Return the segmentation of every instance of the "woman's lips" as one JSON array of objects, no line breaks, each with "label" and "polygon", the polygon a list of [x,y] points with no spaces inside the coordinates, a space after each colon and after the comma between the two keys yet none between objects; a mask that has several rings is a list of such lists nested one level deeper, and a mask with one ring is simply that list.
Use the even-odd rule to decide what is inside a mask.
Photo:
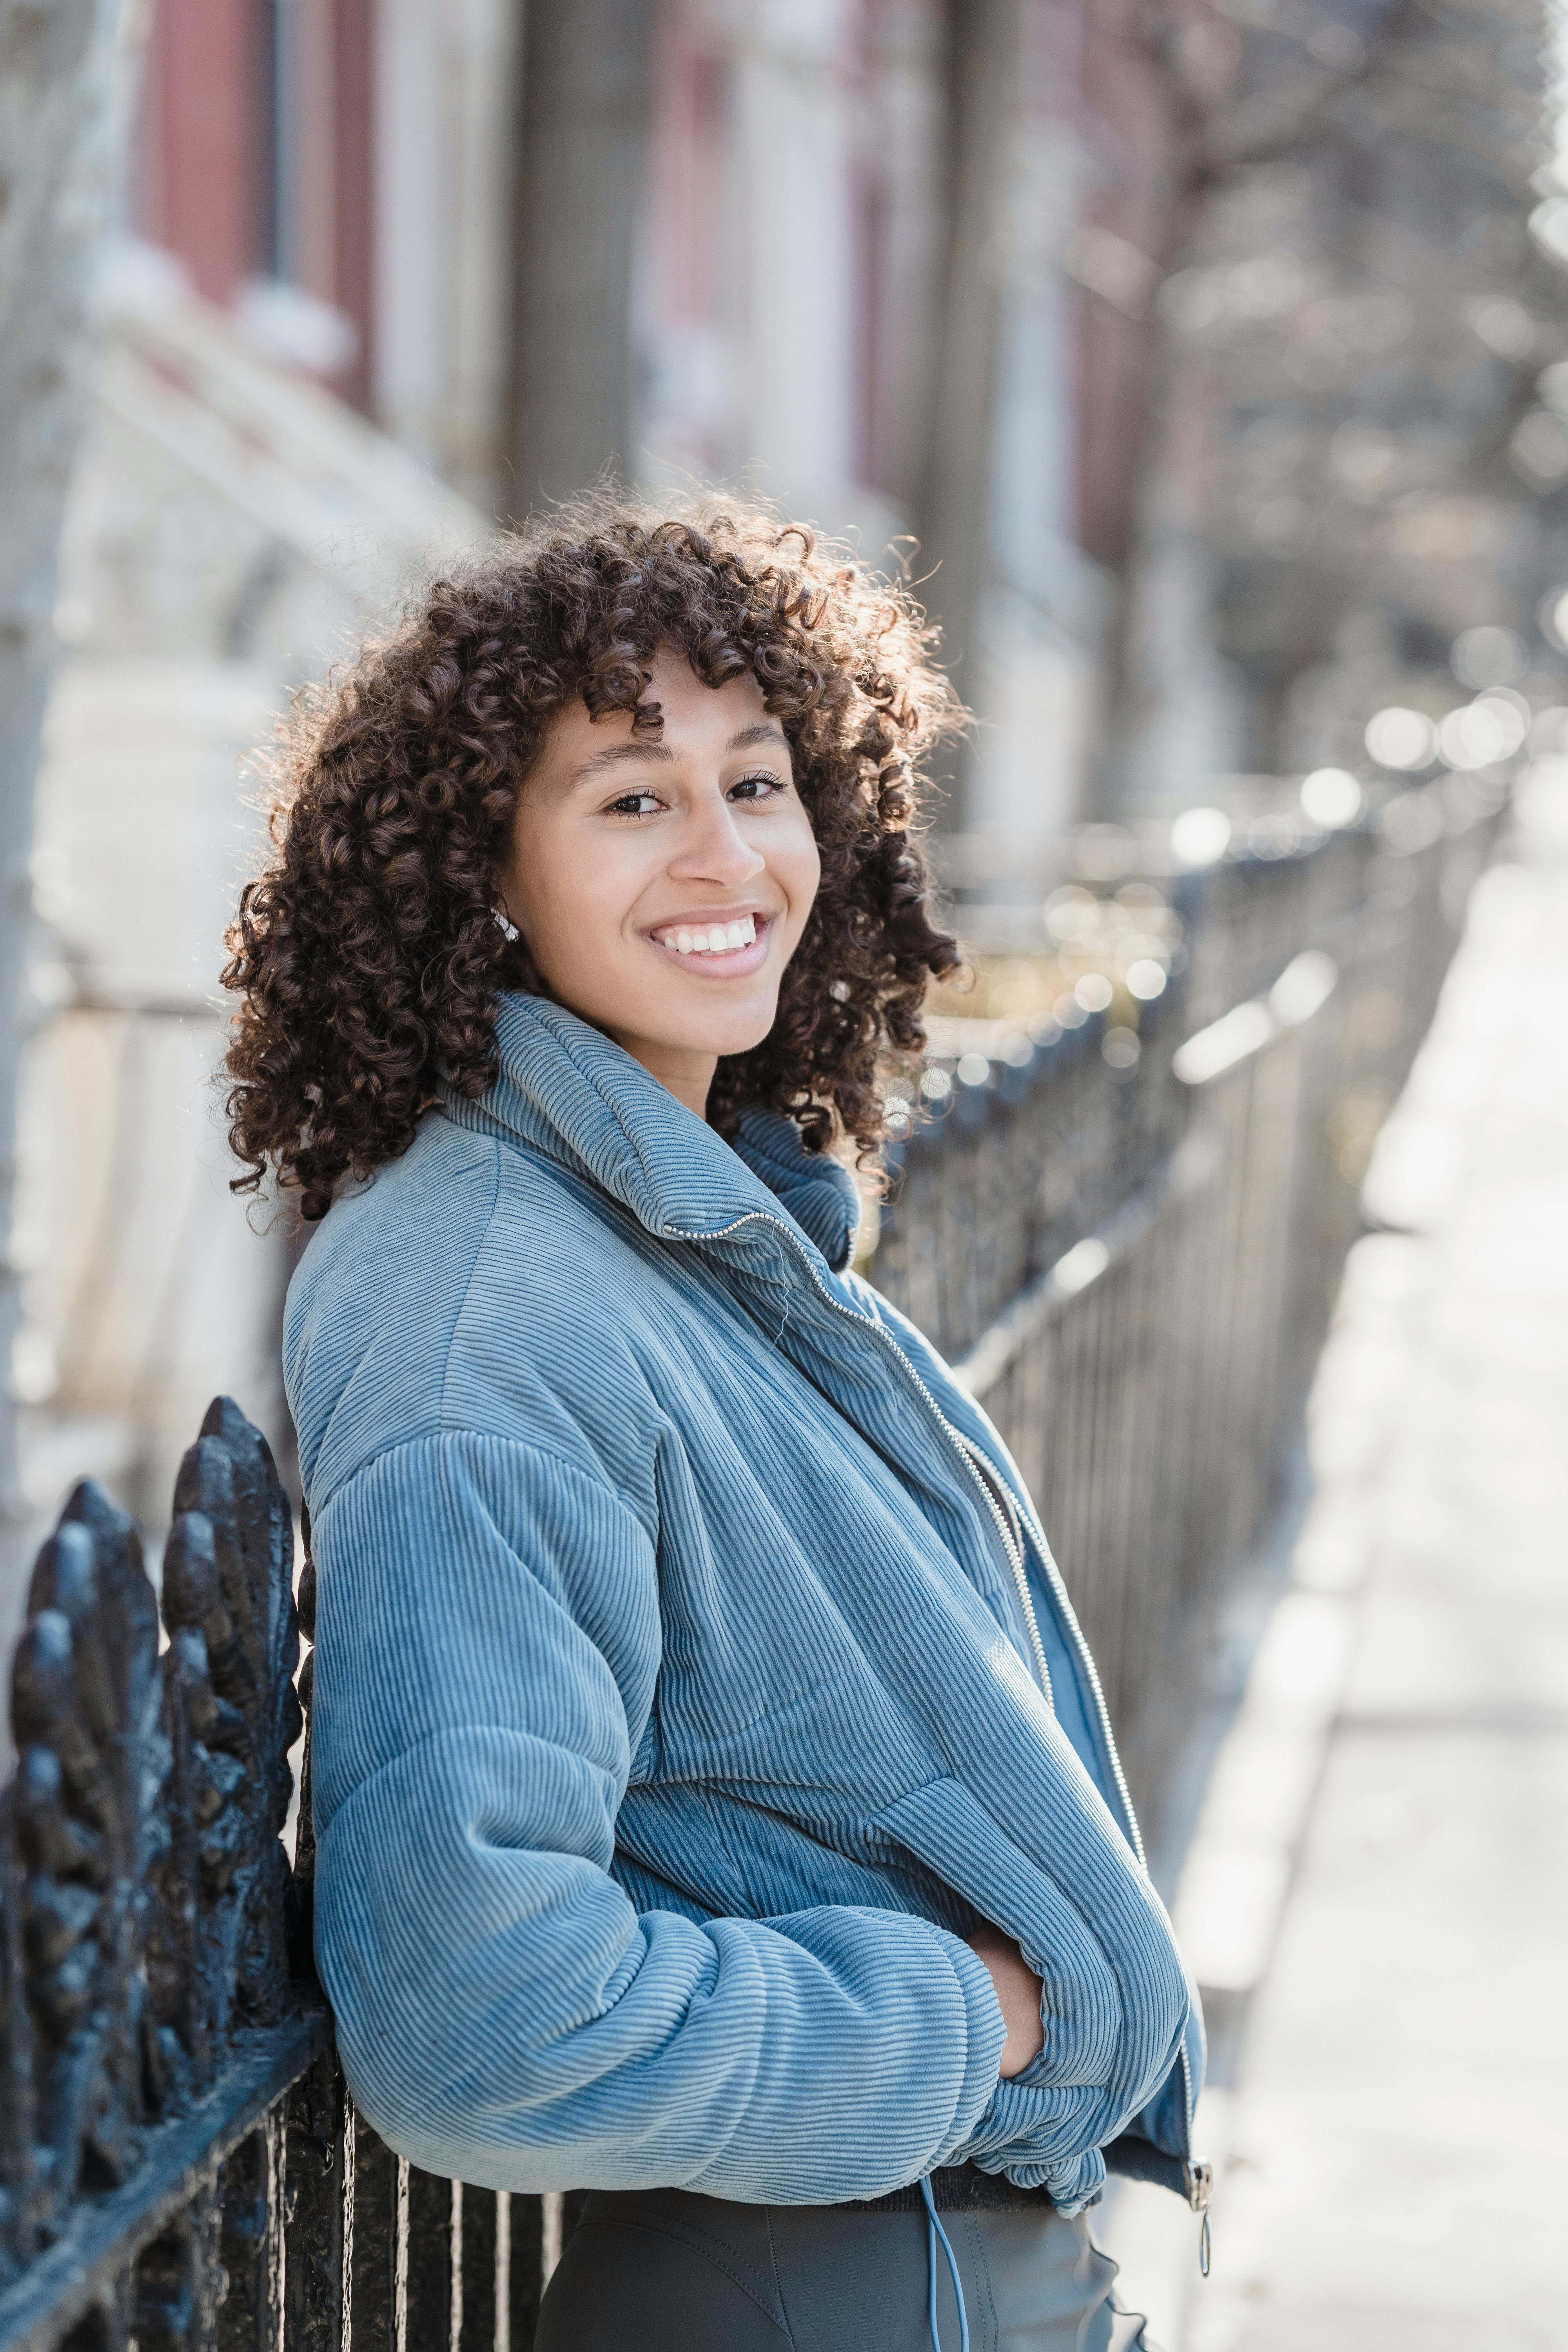
[{"label": "woman's lips", "polygon": [[[698,977],[715,979],[743,978],[760,968],[767,957],[773,918],[750,911],[745,917],[713,917],[660,926],[657,933],[649,935],[650,944],[669,962]],[[715,926],[728,933],[736,923],[752,928],[755,935],[745,943],[719,950],[711,946],[698,948],[698,939],[711,939]],[[677,943],[684,939],[693,943],[684,950]]]}]

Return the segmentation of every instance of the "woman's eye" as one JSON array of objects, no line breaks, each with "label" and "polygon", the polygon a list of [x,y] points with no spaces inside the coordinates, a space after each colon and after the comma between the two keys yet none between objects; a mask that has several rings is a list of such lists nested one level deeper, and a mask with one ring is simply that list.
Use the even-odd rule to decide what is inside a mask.
[{"label": "woman's eye", "polygon": [[641,816],[652,814],[661,805],[656,795],[649,792],[637,792],[624,795],[610,805],[605,814],[616,815]]},{"label": "woman's eye", "polygon": [[755,801],[782,793],[786,789],[784,781],[769,772],[763,771],[740,778],[731,788],[731,796]]}]

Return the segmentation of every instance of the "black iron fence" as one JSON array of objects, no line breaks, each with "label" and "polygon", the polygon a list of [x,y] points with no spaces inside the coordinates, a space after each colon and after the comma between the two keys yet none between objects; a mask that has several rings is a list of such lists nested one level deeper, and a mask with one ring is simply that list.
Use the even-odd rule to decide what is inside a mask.
[{"label": "black iron fence", "polygon": [[1275,1508],[1344,1255],[1357,1229],[1359,1188],[1373,1139],[1429,1024],[1474,882],[1498,828],[1497,803],[1438,784],[1401,795],[1361,825],[1234,857],[1199,876],[1122,880],[1120,892],[1070,892],[1073,986],[1028,1018],[940,1021],[917,1082],[868,1273],[936,1341],[1001,1428],[1037,1499],[1100,1668],[1140,1812],[1153,1830],[1203,1687],[1217,1609]]},{"label": "black iron fence", "polygon": [[[391,2152],[352,2107],[309,1957],[311,1843],[307,1743],[292,1856],[285,1844],[301,1712],[309,1705],[313,1570],[299,1576],[289,1509],[265,1440],[224,1400],[183,1462],[157,1599],[132,1522],[91,1483],[77,1489],[37,1564],[12,1676],[17,1769],[0,1803],[0,2352],[528,2352],[541,2294],[576,2211],[574,2195],[507,2196],[425,2174]],[[1102,1669],[1144,1810],[1157,1812],[1163,1777],[1202,1691],[1201,1655],[1219,1596],[1266,1517],[1350,1238],[1367,1142],[1425,1028],[1493,820],[1428,793],[1394,804],[1380,824],[1113,899],[1084,890],[1072,900],[1077,979],[1028,1017],[948,1022],[907,1084],[908,1132],[869,1270],[948,1350],[1009,1438],[1046,1517]]]},{"label": "black iron fence", "polygon": [[135,1528],[90,1482],[76,1490],[37,1563],[12,1675],[17,1772],[0,1803],[4,1941],[0,1948],[0,2341],[9,2352],[177,2352],[215,2346],[227,2352],[526,2351],[564,2200],[511,2198],[425,2175],[394,2155],[354,2113],[337,2066],[329,2016],[310,1969],[308,1770],[293,1867],[283,1843],[301,1716],[293,1678],[312,1600],[307,1573],[296,1613],[292,1519],[266,1442],[229,1401],[217,1402],[181,1469],[158,1601],[144,1570]]}]

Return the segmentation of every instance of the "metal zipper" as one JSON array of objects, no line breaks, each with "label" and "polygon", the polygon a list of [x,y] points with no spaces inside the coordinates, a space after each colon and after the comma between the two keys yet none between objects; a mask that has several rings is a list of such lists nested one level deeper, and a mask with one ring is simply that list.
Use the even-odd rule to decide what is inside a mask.
[{"label": "metal zipper", "polygon": [[[1040,1685],[1054,1712],[1054,1695],[1033,1599],[1028,1589],[1021,1523],[995,1478],[990,1465],[966,1437],[951,1427],[933,1402],[933,1410],[985,1487],[987,1499],[996,1517],[1030,1642]],[[910,1367],[911,1378],[919,1379]]]},{"label": "metal zipper", "polygon": [[1212,2249],[1212,2234],[1210,2209],[1213,2187],[1213,2168],[1209,2164],[1195,2162],[1189,2158],[1184,2162],[1183,2172],[1188,2204],[1199,2219],[1198,2263],[1201,2276],[1206,2279],[1210,2273]]},{"label": "metal zipper", "polygon": [[[1195,2125],[1195,2099],[1184,2024],[1177,2056],[1182,2087],[1184,2149],[1182,2169],[1187,2202],[1199,2220],[1198,2264],[1201,2276],[1206,2280],[1210,2274],[1212,2242],[1210,2210],[1214,2179],[1212,2165],[1193,2158]],[[1121,1793],[1138,1862],[1148,1870],[1141,1833],[1110,1726],[1109,1712],[1097,1669],[1067,1597],[1059,1571],[1036,1517],[1040,1550],[1058,1598],[1067,1605],[1067,1621],[1077,1635],[1076,1651],[1095,1697],[1103,1753]]]},{"label": "metal zipper", "polygon": [[[1184,2032],[1176,2056],[1182,2081],[1184,2146],[1188,2152],[1183,2162],[1183,2178],[1187,2201],[1200,2221],[1198,2257],[1201,2276],[1209,2277],[1212,2246],[1210,2208],[1213,2188],[1213,2166],[1192,2158],[1196,2108]],[[1050,1683],[1032,1600],[1028,1592],[1021,1541],[1015,1524],[1005,1539],[1035,1649],[1042,1685],[1050,1698]],[[1094,1681],[1106,1747],[1126,1804],[1128,1818],[1137,1834],[1136,1821],[1110,1738],[1108,1714],[1091,1655],[1080,1637],[1079,1648]],[[966,1456],[973,1456],[989,1490],[992,1473],[989,1464],[963,1434],[953,1430],[931,1400],[938,1420]],[[930,1393],[888,1334],[883,1335],[928,1398]],[[1054,1567],[1054,1560],[1041,1531],[1041,1554]],[[1138,1859],[1143,1860],[1140,1840]]]},{"label": "metal zipper", "polygon": [[[1184,2030],[1177,2055],[1182,2084],[1185,2156],[1183,2161],[1183,2179],[1188,2203],[1200,2221],[1198,2258],[1201,2276],[1209,2277],[1212,2246],[1210,2208],[1213,2188],[1213,2167],[1192,2158],[1195,2125],[1195,2101]],[[1105,1756],[1121,1791],[1140,1863],[1146,1868],[1140,1832],[1113,1741],[1104,1696],[1092,1658],[1078,1627],[1043,1529],[1039,1529],[1039,1550],[1052,1573],[1053,1584],[1068,1610],[1068,1621],[1078,1633],[1077,1651],[1094,1690]],[[1018,1536],[1010,1529],[1004,1538],[1019,1591],[1036,1654],[1042,1685],[1049,1700],[1051,1688]],[[954,1431],[890,1335],[880,1333],[927,1400],[942,1428],[968,1459],[984,1462],[969,1440]],[[991,1470],[987,1462],[981,1471],[994,1511],[995,1504],[990,1491]],[[880,1329],[868,1320],[867,1328]]]},{"label": "metal zipper", "polygon": [[1183,2177],[1188,2205],[1199,2220],[1198,2261],[1200,2274],[1205,2281],[1210,2275],[1212,2248],[1211,2203],[1214,2182],[1213,2166],[1193,2158],[1195,2124],[1195,2099],[1184,2024],[1177,2058],[1182,2082],[1185,2148],[1187,2152],[1182,2164]]}]

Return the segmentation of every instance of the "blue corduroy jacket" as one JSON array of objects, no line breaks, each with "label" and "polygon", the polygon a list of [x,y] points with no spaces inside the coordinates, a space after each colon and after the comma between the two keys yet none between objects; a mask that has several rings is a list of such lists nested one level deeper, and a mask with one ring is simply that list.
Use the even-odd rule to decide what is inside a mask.
[{"label": "blue corduroy jacket", "polygon": [[[319,1573],[313,1751],[317,1958],[355,2100],[392,2146],[428,2169],[495,2188],[679,2186],[742,2200],[816,2203],[876,2196],[969,2158],[1076,2210],[1095,2195],[1118,2136],[1180,2180],[1202,2055],[1194,1998],[1145,1867],[1095,1677],[1028,1497],[997,1434],[921,1335],[846,1267],[857,1213],[853,1182],[779,1117],[752,1115],[733,1149],[605,1037],[557,1006],[516,994],[502,1000],[500,1076],[479,1102],[446,1098],[401,1158],[330,1211],[290,1286],[285,1358]],[[1045,2051],[1021,2076],[998,2081],[1004,2027],[987,1971],[962,1938],[984,1918],[1011,1933],[1044,1981]]]}]

